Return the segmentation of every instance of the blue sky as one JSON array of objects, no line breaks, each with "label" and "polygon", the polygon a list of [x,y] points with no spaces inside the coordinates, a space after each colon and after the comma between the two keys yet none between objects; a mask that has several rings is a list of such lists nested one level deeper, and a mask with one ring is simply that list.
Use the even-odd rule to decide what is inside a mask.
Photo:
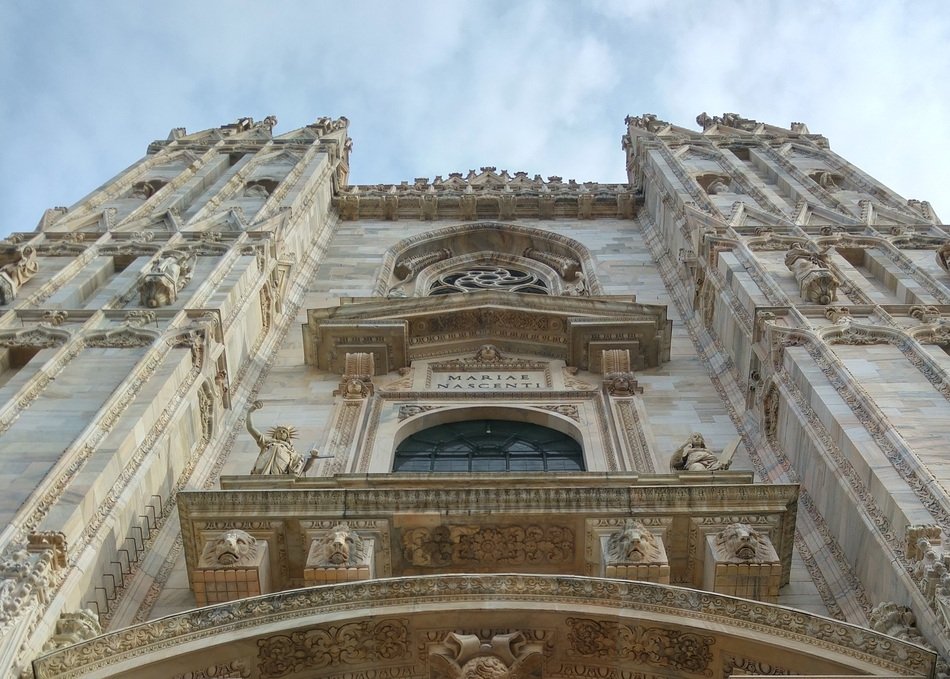
[{"label": "blue sky", "polygon": [[278,134],[325,116],[347,115],[355,143],[351,179],[354,183],[394,182],[487,166],[584,180],[625,181],[620,142],[624,115],[648,112],[690,128],[701,110],[717,115],[727,111],[779,125],[800,120],[830,139],[833,149],[906,197],[929,200],[943,220],[950,221],[950,4],[943,0],[907,2],[826,0],[821,2],[612,0],[361,3],[207,1],[146,3],[135,0],[84,2],[9,0],[0,5],[0,119],[5,136],[0,154],[0,233],[32,230],[47,207],[72,204],[143,155],[148,144],[179,125],[193,131],[230,122],[241,116],[278,116]]}]

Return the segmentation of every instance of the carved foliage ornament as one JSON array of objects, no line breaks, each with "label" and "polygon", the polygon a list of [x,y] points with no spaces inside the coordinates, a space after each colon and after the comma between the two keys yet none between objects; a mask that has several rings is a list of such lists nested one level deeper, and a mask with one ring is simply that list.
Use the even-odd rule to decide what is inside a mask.
[{"label": "carved foliage ornament", "polygon": [[531,525],[515,526],[453,525],[430,528],[417,528],[404,530],[402,534],[403,559],[413,566],[433,567],[455,565],[493,564],[504,565],[551,564],[571,562],[574,557],[574,533],[569,527]]},{"label": "carved foliage ornament", "polygon": [[645,663],[655,667],[664,668],[711,676],[712,648],[715,641],[714,637],[656,627],[633,626],[614,622],[579,618],[568,618],[570,653],[577,656],[596,658],[615,663],[618,659]]},{"label": "carved foliage ornament", "polygon": [[275,678],[295,673],[349,664],[386,662],[406,658],[410,652],[410,640],[407,620],[401,619],[386,619],[377,622],[366,621],[314,628],[285,635],[278,635],[258,640],[258,667],[261,677]]}]

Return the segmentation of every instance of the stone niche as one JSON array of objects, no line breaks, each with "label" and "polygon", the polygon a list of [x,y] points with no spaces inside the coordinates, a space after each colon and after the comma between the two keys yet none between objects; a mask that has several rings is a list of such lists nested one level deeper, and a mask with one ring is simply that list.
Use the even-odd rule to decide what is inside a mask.
[{"label": "stone niche", "polygon": [[782,564],[769,538],[746,524],[734,523],[723,528],[718,534],[706,535],[703,588],[718,593],[769,602],[777,601],[782,579]]},{"label": "stone niche", "polygon": [[267,542],[253,537],[241,530],[228,530],[206,541],[196,567],[191,574],[192,585],[197,605],[202,606],[270,593],[270,578]]}]

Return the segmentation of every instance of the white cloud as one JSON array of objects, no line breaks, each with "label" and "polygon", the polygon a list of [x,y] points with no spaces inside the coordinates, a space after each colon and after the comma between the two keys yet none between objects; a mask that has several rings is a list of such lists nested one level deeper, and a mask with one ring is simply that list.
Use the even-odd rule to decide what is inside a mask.
[{"label": "white cloud", "polygon": [[623,181],[622,117],[651,111],[688,127],[699,111],[732,112],[781,125],[797,119],[830,138],[834,149],[905,196],[931,200],[947,220],[950,210],[945,188],[950,180],[941,158],[950,151],[950,103],[942,82],[950,68],[950,24],[941,2],[842,2],[814,4],[752,0],[719,3],[600,0],[587,2],[371,3],[353,7],[303,2],[173,2],[150,6],[112,0],[97,3],[95,13],[82,4],[8,4],[0,7],[0,119],[7,134],[0,169],[1,230],[31,230],[47,206],[72,203],[142,155],[148,142],[183,124],[193,130],[219,125],[243,115],[278,115],[280,131],[303,125],[321,115],[348,115],[355,144],[352,180],[369,183],[397,181],[488,166],[601,181]]}]

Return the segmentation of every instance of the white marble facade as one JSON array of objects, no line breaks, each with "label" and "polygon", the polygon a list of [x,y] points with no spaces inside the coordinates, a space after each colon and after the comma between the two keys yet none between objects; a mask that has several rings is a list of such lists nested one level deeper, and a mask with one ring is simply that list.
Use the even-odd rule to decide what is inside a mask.
[{"label": "white marble facade", "polygon": [[[926,202],[899,196],[831,151],[827,140],[798,122],[780,128],[733,115],[704,116],[687,129],[647,115],[628,118],[623,144],[628,184],[597,184],[491,168],[392,185],[350,185],[348,121],[327,119],[278,135],[273,117],[192,133],[176,128],[133,166],[71,207],[49,209],[34,232],[15,232],[0,248],[0,482],[3,672],[22,672],[38,654],[92,636],[99,628],[63,637],[61,621],[82,613],[127,644],[125,628],[207,604],[315,584],[351,591],[365,580],[505,572],[635,580],[752,597],[950,652],[950,585],[941,545],[950,525],[949,410],[950,281],[943,249],[950,235]],[[579,443],[584,472],[409,476],[392,474],[397,444],[437,425],[484,420],[545,426]],[[449,675],[471,662],[463,625],[442,614],[421,625],[433,650]],[[316,676],[228,655],[227,642],[215,642],[217,669],[173,665],[180,676]],[[864,657],[863,640],[810,666],[799,658],[771,669],[885,673],[911,670]],[[716,672],[764,671],[765,636],[742,663],[714,654]],[[544,676],[578,676],[581,660],[549,655]],[[86,671],[65,655],[36,666],[40,676]],[[492,540],[548,550],[537,560],[487,546]],[[666,676],[671,667],[620,653],[630,669]],[[724,550],[723,535],[754,536],[760,551]],[[577,624],[551,617],[551,635]],[[527,656],[507,651],[507,671]],[[542,633],[521,630],[531,642],[544,645]],[[91,675],[111,676],[104,658]],[[481,630],[496,624],[479,612]]]}]

